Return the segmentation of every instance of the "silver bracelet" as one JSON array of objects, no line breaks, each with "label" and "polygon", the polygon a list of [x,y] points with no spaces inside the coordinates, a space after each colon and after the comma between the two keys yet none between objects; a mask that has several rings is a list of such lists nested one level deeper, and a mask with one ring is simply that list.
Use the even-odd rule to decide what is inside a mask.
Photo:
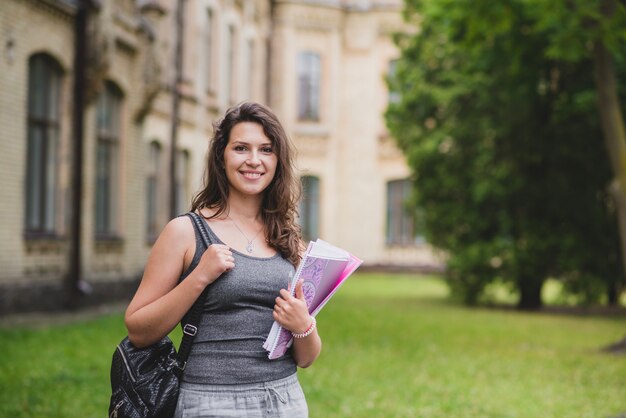
[{"label": "silver bracelet", "polygon": [[316,326],[316,321],[315,317],[311,316],[312,322],[305,332],[301,333],[293,333],[292,331],[292,336],[297,339],[299,339],[307,337],[315,330]]}]

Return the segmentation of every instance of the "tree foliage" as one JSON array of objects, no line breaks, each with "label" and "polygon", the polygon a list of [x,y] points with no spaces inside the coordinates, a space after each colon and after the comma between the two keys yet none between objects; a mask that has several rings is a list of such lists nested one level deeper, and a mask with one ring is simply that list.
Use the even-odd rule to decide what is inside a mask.
[{"label": "tree foliage", "polygon": [[[598,2],[583,0],[508,0],[502,1],[406,0],[406,19],[419,27],[418,34],[396,36],[402,54],[389,88],[402,93],[399,100],[390,104],[385,117],[390,130],[406,154],[415,175],[415,204],[423,210],[427,240],[449,254],[447,275],[454,292],[470,304],[478,302],[488,282],[507,282],[520,293],[519,306],[527,309],[541,306],[541,288],[547,277],[561,278],[569,289],[594,302],[610,288],[614,293],[624,283],[614,209],[607,188],[612,176],[597,114],[593,61],[587,45],[607,32],[605,22],[599,18]],[[580,3],[584,10],[573,13],[570,5]],[[584,25],[590,26],[585,36],[578,33]],[[606,44],[619,43],[611,33]],[[593,19],[601,25],[588,24]]]}]

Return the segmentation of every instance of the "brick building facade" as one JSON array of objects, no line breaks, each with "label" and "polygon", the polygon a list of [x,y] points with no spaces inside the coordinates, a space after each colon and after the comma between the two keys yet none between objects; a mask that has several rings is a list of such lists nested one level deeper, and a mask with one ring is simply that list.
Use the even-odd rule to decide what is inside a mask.
[{"label": "brick building facade", "polygon": [[[398,53],[391,40],[391,32],[402,27],[399,1],[135,0],[5,0],[0,3],[0,35],[3,43],[0,58],[0,191],[0,313],[60,307],[129,297],[138,281],[153,240],[174,212],[183,213],[200,185],[206,149],[214,121],[231,105],[247,99],[269,104],[281,118],[298,149],[298,165],[306,192],[301,208],[301,221],[308,237],[321,237],[359,255],[369,266],[414,267],[439,267],[439,261],[419,236],[402,204],[408,190],[409,169],[386,132],[382,115],[390,95],[383,80]],[[82,142],[80,245],[80,282],[70,275],[73,257],[75,146],[79,138]],[[74,85],[77,76],[84,77],[83,138],[77,136]],[[81,12],[85,18],[85,59],[76,61],[78,21]],[[172,114],[179,113],[177,128],[172,130]],[[177,60],[177,35],[181,33],[180,56]],[[177,15],[177,4],[183,4],[183,15]],[[171,172],[173,141],[175,173]],[[174,183],[174,199],[170,199],[170,185]],[[178,33],[177,16],[184,18]]]}]

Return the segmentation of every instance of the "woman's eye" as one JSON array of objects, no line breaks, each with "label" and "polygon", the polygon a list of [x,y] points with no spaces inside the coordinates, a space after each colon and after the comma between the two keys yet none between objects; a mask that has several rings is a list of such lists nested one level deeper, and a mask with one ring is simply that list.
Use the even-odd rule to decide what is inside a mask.
[{"label": "woman's eye", "polygon": [[261,150],[262,152],[267,153],[272,153],[273,151],[272,147],[263,147]]},{"label": "woman's eye", "polygon": [[236,151],[245,151],[246,149],[246,147],[241,145],[237,145],[239,146],[235,146],[234,149]]}]

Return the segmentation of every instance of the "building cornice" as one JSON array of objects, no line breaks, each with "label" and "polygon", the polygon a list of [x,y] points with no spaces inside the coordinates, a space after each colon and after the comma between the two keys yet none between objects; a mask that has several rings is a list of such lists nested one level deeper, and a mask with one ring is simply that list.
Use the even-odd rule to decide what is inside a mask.
[{"label": "building cornice", "polygon": [[[340,6],[332,6],[328,3],[319,3],[311,1],[284,0],[277,2],[274,17],[274,23],[279,27],[292,27],[302,30],[310,30],[327,32],[342,31],[355,24],[363,29],[373,30],[380,36],[387,36],[398,31],[404,31],[404,26],[400,9],[396,8],[373,9],[367,10],[362,9],[357,11],[349,10],[346,5]],[[362,23],[366,21],[370,23]]]},{"label": "building cornice", "polygon": [[69,15],[73,16],[78,8],[78,0],[38,0],[38,2],[49,6],[59,11]]},{"label": "building cornice", "polygon": [[368,1],[362,1],[330,0],[277,0],[276,3],[280,5],[295,5],[338,10],[346,12],[353,12],[360,13],[382,11],[401,11],[403,6],[402,2],[394,0]]},{"label": "building cornice", "polygon": [[[29,0],[34,4],[42,7],[53,12],[61,14],[63,16],[72,18],[75,17],[80,5],[80,0]],[[102,0],[87,0],[87,7],[97,10],[101,9],[101,5]]]}]

